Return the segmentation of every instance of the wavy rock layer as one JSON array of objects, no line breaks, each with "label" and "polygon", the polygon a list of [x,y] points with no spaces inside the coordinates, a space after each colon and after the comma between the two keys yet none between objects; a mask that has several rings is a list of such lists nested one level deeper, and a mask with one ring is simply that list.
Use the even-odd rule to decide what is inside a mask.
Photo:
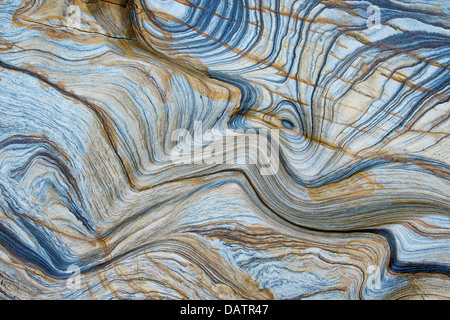
[{"label": "wavy rock layer", "polygon": [[[6,299],[42,298],[89,299],[227,299],[353,299],[450,298],[450,180],[449,160],[450,36],[449,3],[444,1],[305,1],[301,0],[55,1],[10,0],[0,1],[0,297]],[[259,165],[238,159],[238,148],[223,151],[223,161],[173,161],[173,150],[180,147],[173,138],[173,131],[213,133],[209,140],[194,141],[191,145],[194,152],[222,141],[220,135],[234,136],[245,130],[264,130],[278,131],[278,140],[267,138],[266,143],[276,145],[279,154],[277,174],[262,174]],[[380,24],[371,27],[371,5],[378,5]]]}]

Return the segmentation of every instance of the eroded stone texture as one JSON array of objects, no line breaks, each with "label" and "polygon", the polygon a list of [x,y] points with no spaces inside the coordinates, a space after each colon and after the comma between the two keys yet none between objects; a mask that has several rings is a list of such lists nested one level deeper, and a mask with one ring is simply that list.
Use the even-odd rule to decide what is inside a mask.
[{"label": "eroded stone texture", "polygon": [[[354,299],[449,298],[450,250],[449,188],[450,6],[447,1],[322,1],[288,0],[50,1],[0,0],[0,298],[132,299]],[[267,174],[258,160],[263,145],[245,140],[230,146],[223,137],[236,139],[251,131],[261,138],[261,132],[278,133],[261,139],[276,151],[276,173]],[[177,130],[193,137],[193,141],[175,139]],[[206,149],[217,158],[204,158]],[[183,156],[174,161],[174,150]]]}]

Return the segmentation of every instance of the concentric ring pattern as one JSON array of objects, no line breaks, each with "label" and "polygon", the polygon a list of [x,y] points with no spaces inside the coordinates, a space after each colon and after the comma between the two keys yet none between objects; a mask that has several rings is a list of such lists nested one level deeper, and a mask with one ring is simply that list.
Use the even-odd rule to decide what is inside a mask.
[{"label": "concentric ring pattern", "polygon": [[0,298],[12,299],[449,299],[450,266],[450,158],[449,151],[450,77],[450,3],[436,0],[423,1],[207,0],[160,0],[58,1],[12,0],[0,3]]}]

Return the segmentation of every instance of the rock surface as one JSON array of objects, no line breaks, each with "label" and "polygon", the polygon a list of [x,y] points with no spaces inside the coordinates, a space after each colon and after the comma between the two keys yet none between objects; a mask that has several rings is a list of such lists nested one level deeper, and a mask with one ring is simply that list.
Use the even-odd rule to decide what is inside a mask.
[{"label": "rock surface", "polygon": [[[152,0],[66,1],[1,0],[0,5],[0,297],[6,299],[450,299],[450,158],[449,151],[450,77],[450,2],[435,0],[426,1],[186,0]],[[256,140],[246,139],[250,131]]]}]

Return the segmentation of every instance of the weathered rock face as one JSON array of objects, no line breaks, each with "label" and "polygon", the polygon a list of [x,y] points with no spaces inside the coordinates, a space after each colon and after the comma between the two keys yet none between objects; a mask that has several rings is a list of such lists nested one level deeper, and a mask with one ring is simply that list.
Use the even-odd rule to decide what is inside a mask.
[{"label": "weathered rock face", "polygon": [[0,6],[0,298],[112,298],[289,299],[296,298],[333,299],[449,298],[450,252],[449,123],[450,99],[450,3],[443,1],[328,1],[282,0],[56,1],[2,0]]}]

